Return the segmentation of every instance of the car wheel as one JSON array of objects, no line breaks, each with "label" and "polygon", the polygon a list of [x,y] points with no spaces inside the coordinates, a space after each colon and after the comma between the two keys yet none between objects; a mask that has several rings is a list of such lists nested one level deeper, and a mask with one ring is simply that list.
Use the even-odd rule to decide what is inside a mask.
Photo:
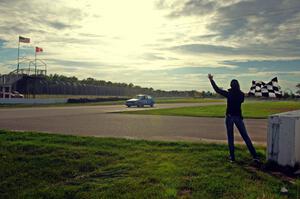
[{"label": "car wheel", "polygon": [[155,105],[153,104],[149,105],[152,107]]},{"label": "car wheel", "polygon": [[128,105],[127,105],[128,108],[132,106]]}]

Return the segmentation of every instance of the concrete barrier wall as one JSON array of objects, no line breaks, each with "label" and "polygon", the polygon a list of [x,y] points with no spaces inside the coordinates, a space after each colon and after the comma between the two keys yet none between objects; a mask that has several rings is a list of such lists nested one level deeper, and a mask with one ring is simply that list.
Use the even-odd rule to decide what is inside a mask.
[{"label": "concrete barrier wall", "polygon": [[45,99],[34,99],[16,98],[10,98],[12,99],[4,98],[0,98],[0,104],[52,104],[63,103],[67,103],[68,99],[67,98],[63,98]]}]

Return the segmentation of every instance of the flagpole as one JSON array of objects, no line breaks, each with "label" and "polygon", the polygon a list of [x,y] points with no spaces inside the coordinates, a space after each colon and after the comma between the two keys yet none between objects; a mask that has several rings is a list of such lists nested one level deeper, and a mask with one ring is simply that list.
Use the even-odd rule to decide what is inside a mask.
[{"label": "flagpole", "polygon": [[37,59],[37,55],[36,48],[35,49],[35,77],[37,74],[37,64],[36,63]]},{"label": "flagpole", "polygon": [[17,69],[17,75],[19,72],[19,58],[20,44],[20,37],[19,35],[18,42],[18,56]]},{"label": "flagpole", "polygon": [[37,58],[36,46],[35,49],[35,70],[34,85],[34,91],[33,98],[37,97],[36,96],[36,85],[37,71],[37,67],[36,60],[37,62],[36,56]]}]

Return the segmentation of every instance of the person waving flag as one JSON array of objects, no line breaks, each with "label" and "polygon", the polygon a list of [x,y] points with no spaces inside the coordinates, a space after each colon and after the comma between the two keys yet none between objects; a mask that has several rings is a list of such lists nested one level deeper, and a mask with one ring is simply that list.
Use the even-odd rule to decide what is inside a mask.
[{"label": "person waving flag", "polygon": [[218,87],[213,79],[213,75],[209,74],[208,73],[208,78],[214,90],[219,94],[227,98],[227,102],[226,117],[225,122],[227,131],[228,143],[229,147],[230,161],[233,162],[235,161],[234,135],[234,125],[236,126],[245,142],[250,152],[253,157],[253,161],[257,163],[261,162],[260,161],[257,153],[247,132],[243,119],[241,105],[244,101],[244,93],[240,90],[240,86],[238,81],[235,79],[231,80],[230,86],[231,88],[226,91],[226,90],[221,89]]}]

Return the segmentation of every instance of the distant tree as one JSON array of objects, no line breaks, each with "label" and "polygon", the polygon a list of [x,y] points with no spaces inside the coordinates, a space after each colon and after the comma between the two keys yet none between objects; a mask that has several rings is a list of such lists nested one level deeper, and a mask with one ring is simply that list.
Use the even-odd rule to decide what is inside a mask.
[{"label": "distant tree", "polygon": [[213,95],[213,93],[209,91],[207,91],[207,95],[206,93],[207,97],[212,97]]},{"label": "distant tree", "polygon": [[200,94],[201,97],[210,97],[214,96],[212,92],[208,91],[202,91]]},{"label": "distant tree", "polygon": [[131,88],[135,86],[134,85],[133,83],[129,83],[129,85],[127,85]]},{"label": "distant tree", "polygon": [[110,86],[114,84],[110,81],[108,81],[107,84],[108,85]]},{"label": "distant tree", "polygon": [[299,94],[300,94],[300,84],[299,82],[296,86],[296,88],[299,89],[295,92]]},{"label": "distant tree", "polygon": [[290,98],[291,96],[289,92],[284,92],[282,97],[285,98]]},{"label": "distant tree", "polygon": [[95,83],[95,79],[90,77],[87,78],[82,80],[83,83],[88,84],[94,84]]},{"label": "distant tree", "polygon": [[72,82],[78,82],[78,78],[74,76],[69,78],[71,81]]}]

